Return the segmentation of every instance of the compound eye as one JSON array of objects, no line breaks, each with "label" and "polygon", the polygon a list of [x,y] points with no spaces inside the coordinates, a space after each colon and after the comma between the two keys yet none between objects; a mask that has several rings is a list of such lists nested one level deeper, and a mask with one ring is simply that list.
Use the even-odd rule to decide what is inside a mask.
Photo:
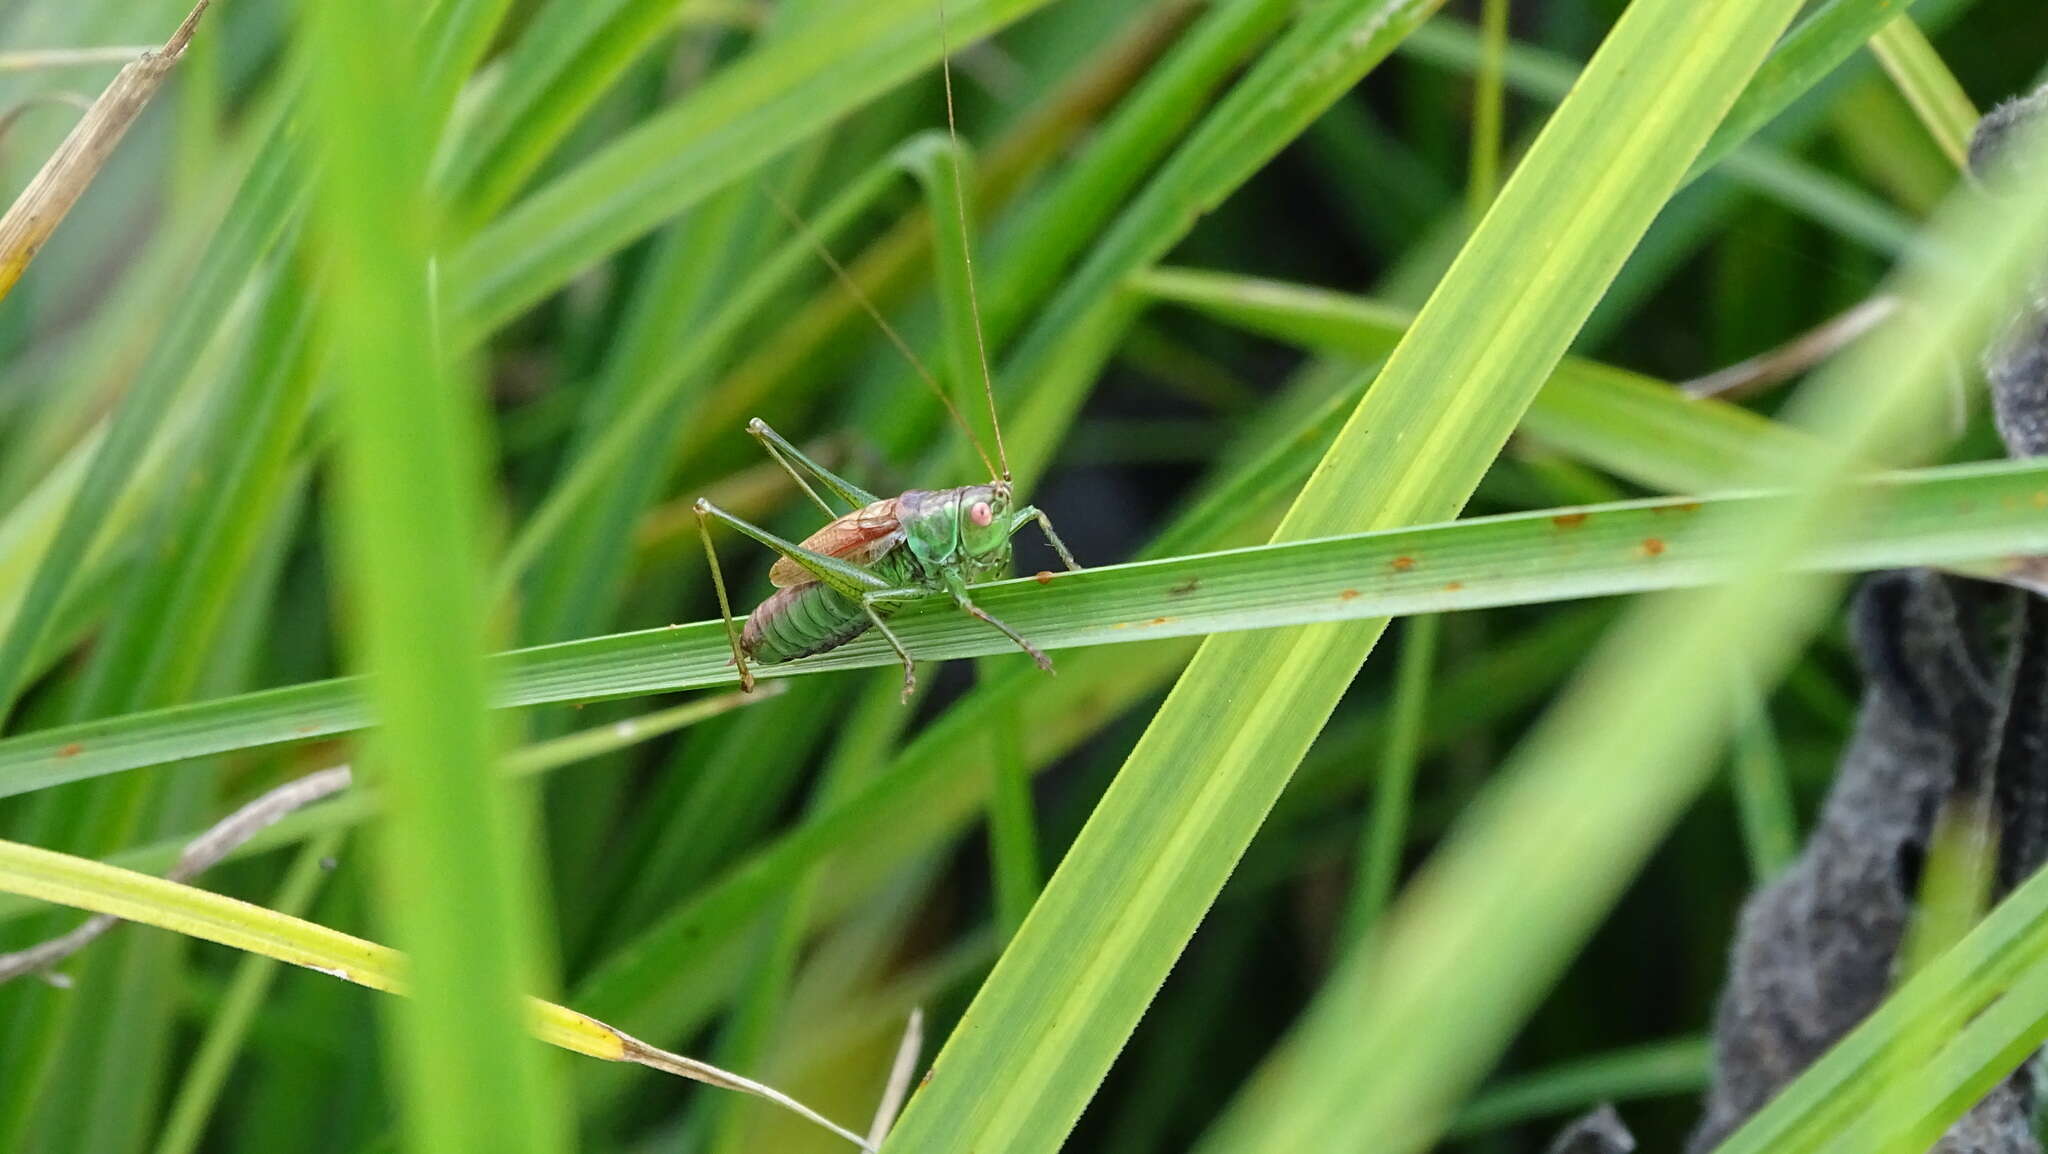
[{"label": "compound eye", "polygon": [[984,501],[974,503],[969,510],[969,518],[977,527],[988,527],[993,522],[993,510],[990,504]]}]

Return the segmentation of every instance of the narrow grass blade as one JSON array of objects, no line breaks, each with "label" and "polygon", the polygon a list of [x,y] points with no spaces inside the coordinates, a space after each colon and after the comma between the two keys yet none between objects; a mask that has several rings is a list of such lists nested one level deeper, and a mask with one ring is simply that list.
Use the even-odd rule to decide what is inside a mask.
[{"label": "narrow grass blade", "polygon": [[[1674,491],[1695,491],[1745,478],[1755,462],[1804,452],[1811,442],[1803,433],[1728,403],[1690,399],[1662,380],[1569,356],[1559,364],[1524,416],[1521,429],[1579,459],[1635,481]],[[1185,269],[1154,269],[1134,277],[1132,288],[1154,299],[1190,307],[1222,321],[1306,347],[1369,359],[1386,356],[1399,343],[1414,318],[1410,311],[1368,299],[1293,284]],[[1360,380],[1355,391],[1361,396],[1368,381]]]},{"label": "narrow grass blade", "polygon": [[[1702,510],[1730,506],[1764,515],[1775,498],[1737,495],[1691,501],[1642,501],[1483,518],[1446,525],[1345,535],[978,585],[975,600],[1049,649],[1143,641],[1215,632],[1601,596],[1707,584],[1725,579],[1743,553],[1740,526],[1688,537]],[[0,741],[0,797],[164,762],[351,731],[369,724],[360,680],[337,679],[30,733]],[[1833,571],[2002,559],[2042,549],[2045,526],[2035,507],[2048,465],[2001,463],[1920,470],[1873,483],[1863,497],[1872,514],[1814,536],[1802,565]],[[493,662],[497,707],[591,700],[734,683],[722,625],[709,621],[513,651]],[[940,606],[919,603],[891,623],[913,652],[936,659],[1008,654],[1004,639]],[[889,664],[895,656],[879,641],[864,639],[810,660],[761,670],[770,679]]]},{"label": "narrow grass blade", "polygon": [[1396,889],[1403,852],[1408,843],[1410,802],[1427,717],[1429,685],[1433,675],[1440,619],[1432,614],[1408,618],[1403,628],[1390,730],[1368,802],[1369,812],[1359,849],[1354,886],[1344,924],[1346,941],[1359,943],[1382,914]]},{"label": "narrow grass blade", "polygon": [[1980,114],[1920,28],[1908,15],[1901,15],[1886,24],[1871,40],[1871,49],[1944,154],[1962,171],[1968,168],[1969,141]]}]

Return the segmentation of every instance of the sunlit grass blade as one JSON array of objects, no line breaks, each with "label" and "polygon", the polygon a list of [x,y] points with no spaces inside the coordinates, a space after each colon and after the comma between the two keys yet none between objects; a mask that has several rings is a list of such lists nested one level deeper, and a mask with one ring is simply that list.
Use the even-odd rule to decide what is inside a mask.
[{"label": "sunlit grass blade", "polygon": [[1871,40],[1871,49],[1945,155],[1961,170],[1968,167],[1969,140],[1980,115],[1953,74],[1946,67],[1931,43],[1910,16],[1902,14],[1886,24]]}]

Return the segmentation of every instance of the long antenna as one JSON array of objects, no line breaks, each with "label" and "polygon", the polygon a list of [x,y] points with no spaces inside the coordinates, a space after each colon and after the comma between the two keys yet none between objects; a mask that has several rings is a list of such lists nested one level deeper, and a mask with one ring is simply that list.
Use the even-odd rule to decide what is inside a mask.
[{"label": "long antenna", "polygon": [[1001,464],[1000,480],[1008,482],[1011,478],[997,407],[975,284],[963,184],[957,162],[959,151],[944,0],[938,0],[937,9],[948,136],[955,159],[955,197],[956,219],[960,234],[972,324],[998,458]]},{"label": "long antenna", "polygon": [[[847,292],[867,314],[938,398],[953,421],[973,447],[984,465],[994,476],[995,468],[955,402],[896,330],[889,323],[856,281],[832,253],[827,245],[780,194],[764,182],[760,186],[764,194],[795,231],[806,241]],[[1009,477],[1005,467],[1004,478]]]}]

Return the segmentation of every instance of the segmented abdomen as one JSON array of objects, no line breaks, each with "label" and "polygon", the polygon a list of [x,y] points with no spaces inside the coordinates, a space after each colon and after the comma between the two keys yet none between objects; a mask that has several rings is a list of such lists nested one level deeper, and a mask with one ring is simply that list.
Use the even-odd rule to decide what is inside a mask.
[{"label": "segmented abdomen", "polygon": [[859,604],[818,582],[777,590],[749,615],[742,630],[741,645],[749,658],[764,664],[773,664],[829,651],[849,642],[871,628],[871,622]]}]

